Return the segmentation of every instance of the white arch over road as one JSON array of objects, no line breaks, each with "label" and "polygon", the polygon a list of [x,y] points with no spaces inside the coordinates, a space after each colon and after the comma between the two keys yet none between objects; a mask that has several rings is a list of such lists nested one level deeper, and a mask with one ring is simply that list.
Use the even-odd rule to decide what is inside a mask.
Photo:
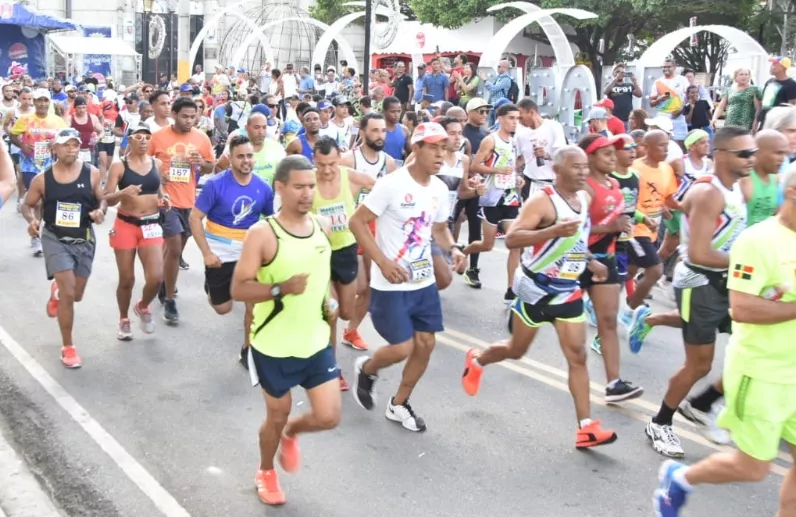
[{"label": "white arch over road", "polygon": [[252,32],[257,34],[266,56],[268,62],[274,63],[274,59],[273,50],[268,39],[259,29],[255,23],[240,12],[239,8],[249,2],[245,1],[241,1],[230,5],[220,9],[214,17],[204,24],[192,43],[189,54],[189,70],[193,70],[194,65],[200,46],[210,31],[214,29],[225,15],[229,14],[237,18],[245,24]]},{"label": "white arch over road", "polygon": [[[355,12],[344,16],[336,21],[324,32],[316,43],[316,47],[311,59],[312,67],[319,64],[323,69],[328,49],[334,39],[337,39],[340,33],[344,28],[355,20],[365,15],[365,12]],[[353,68],[358,75],[359,69],[356,60],[352,61],[346,60],[351,68]],[[339,73],[343,73],[340,69]]]}]

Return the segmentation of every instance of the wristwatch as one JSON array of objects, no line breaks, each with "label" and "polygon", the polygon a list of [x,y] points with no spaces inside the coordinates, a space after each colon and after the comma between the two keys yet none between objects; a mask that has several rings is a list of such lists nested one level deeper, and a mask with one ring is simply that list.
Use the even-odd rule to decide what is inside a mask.
[{"label": "wristwatch", "polygon": [[461,244],[455,244],[451,246],[451,251],[450,249],[451,253],[453,249],[457,249],[461,252],[463,253],[465,249],[465,246]]},{"label": "wristwatch", "polygon": [[281,286],[278,284],[273,284],[270,293],[272,297],[272,298],[276,299],[281,298]]}]

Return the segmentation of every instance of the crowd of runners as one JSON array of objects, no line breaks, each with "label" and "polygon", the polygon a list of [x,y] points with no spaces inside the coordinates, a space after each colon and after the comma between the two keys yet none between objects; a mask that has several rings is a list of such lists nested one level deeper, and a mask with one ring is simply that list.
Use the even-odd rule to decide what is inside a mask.
[{"label": "crowd of runners", "polygon": [[[686,455],[672,424],[676,412],[696,424],[711,442],[738,446],[688,467],[671,459],[663,465],[654,499],[657,516],[675,517],[696,484],[762,480],[778,451],[780,438],[796,445],[796,358],[789,348],[796,322],[796,166],[787,166],[795,151],[796,106],[772,108],[759,132],[727,124],[712,134],[696,128],[677,140],[670,116],[649,117],[631,136],[599,129],[569,144],[530,98],[490,103],[475,96],[462,107],[439,106],[431,121],[408,128],[399,122],[408,107],[394,96],[381,99],[379,108],[353,117],[346,97],[292,104],[301,125],[291,139],[273,130],[276,107],[266,94],[217,148],[199,124],[204,112],[193,97],[140,85],[124,92],[125,105],[115,117],[112,144],[123,138],[122,149],[106,148],[107,161],[95,168],[89,149],[107,125],[86,109],[86,98],[73,97],[65,118],[52,111],[54,92],[44,87],[4,97],[14,160],[4,146],[0,154],[0,200],[7,201],[17,189],[34,256],[42,256],[50,288],[45,311],[58,322],[62,338],[61,361],[66,368],[82,367],[74,338],[75,304],[83,299],[97,246],[111,245],[118,265],[118,340],[135,339],[134,319],[143,335],[156,333],[156,312],[169,325],[180,325],[177,285],[183,250],[192,238],[204,258],[206,300],[218,315],[230,313],[236,301],[246,304],[239,360],[264,393],[267,414],[259,433],[261,458],[255,480],[260,500],[269,505],[285,504],[274,460],[288,473],[300,468],[300,434],[334,428],[341,418],[341,392],[350,388],[335,357],[338,341],[361,352],[350,373],[351,394],[366,411],[377,406],[376,380],[382,370],[403,362],[402,378],[383,404],[386,418],[413,432],[425,431],[428,424],[409,402],[444,328],[440,292],[458,277],[473,288],[481,288],[477,257],[494,249],[496,238],[505,237],[509,338],[466,355],[461,383],[468,396],[478,395],[486,365],[525,356],[542,324],[553,324],[566,362],[576,418],[575,447],[580,450],[615,442],[618,433],[590,416],[588,350],[601,354],[605,367],[605,401],[614,404],[640,397],[645,390],[621,372],[621,342],[628,341],[630,353],[642,353],[645,337],[658,325],[681,327],[686,361],[671,378],[658,412],[643,429],[655,451],[672,459]],[[723,373],[702,391],[692,392],[697,382],[711,373],[717,334],[732,332]],[[678,310],[654,315],[645,302],[656,283],[672,290]],[[785,477],[780,517],[796,515],[796,476]],[[367,316],[386,345],[372,350],[357,330]],[[292,415],[291,389],[299,386],[307,391],[311,408],[300,416]],[[663,262],[679,250],[670,285],[665,283]],[[142,118],[138,99],[148,99],[154,114]],[[467,245],[458,243],[461,223],[468,225]],[[135,257],[145,273],[136,290]],[[597,327],[597,336],[587,345],[587,324]],[[95,233],[101,224],[110,237]]]}]

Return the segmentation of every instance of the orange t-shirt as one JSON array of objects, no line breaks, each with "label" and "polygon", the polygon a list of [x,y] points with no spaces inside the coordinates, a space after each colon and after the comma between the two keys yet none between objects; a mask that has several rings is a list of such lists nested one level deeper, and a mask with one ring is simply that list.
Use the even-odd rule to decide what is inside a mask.
[{"label": "orange t-shirt", "polygon": [[[639,176],[639,191],[637,205],[637,209],[652,220],[656,221],[660,224],[666,199],[674,195],[678,189],[677,179],[671,166],[664,162],[659,163],[657,168],[650,167],[641,159],[636,159],[631,168]],[[649,237],[654,243],[657,239],[657,233],[653,233],[645,224],[638,224],[634,226],[633,237]]]},{"label": "orange t-shirt", "polygon": [[192,208],[195,204],[198,167],[190,165],[189,158],[191,153],[198,152],[205,161],[215,161],[212,145],[206,134],[194,128],[188,133],[184,134],[176,133],[170,125],[153,134],[148,147],[148,154],[157,158],[162,161],[161,176],[167,180],[164,184],[164,190],[170,197],[172,204],[175,208]]}]

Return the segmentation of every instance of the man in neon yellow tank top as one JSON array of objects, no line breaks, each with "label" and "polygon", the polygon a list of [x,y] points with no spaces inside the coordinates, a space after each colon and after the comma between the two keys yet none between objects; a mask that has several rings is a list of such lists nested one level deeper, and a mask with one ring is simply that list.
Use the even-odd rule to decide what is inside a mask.
[{"label": "man in neon yellow tank top", "polygon": [[747,204],[747,226],[751,226],[775,214],[777,209],[779,191],[778,174],[789,153],[789,144],[787,139],[781,132],[771,129],[766,129],[758,132],[755,138],[759,152],[755,155],[755,168],[749,176],[740,180],[740,186]]},{"label": "man in neon yellow tank top", "polygon": [[[332,294],[339,302],[339,317],[350,322],[354,315],[357,290],[358,265],[356,240],[348,225],[348,221],[354,212],[356,195],[363,189],[372,189],[376,180],[367,175],[339,165],[341,153],[338,142],[329,136],[319,138],[313,149],[317,183],[313,201],[312,212],[322,217],[330,229]],[[331,342],[334,349],[337,344],[336,319],[331,326]],[[340,372],[341,391],[348,391],[348,385]]]},{"label": "man in neon yellow tank top", "polygon": [[[676,517],[696,485],[762,481],[779,453],[781,440],[788,442],[792,456],[796,442],[796,356],[793,352],[793,337],[796,332],[796,169],[792,164],[784,176],[784,203],[778,216],[766,220],[743,232],[730,250],[728,287],[730,291],[730,308],[733,320],[733,333],[726,351],[723,376],[726,405],[719,417],[719,424],[730,430],[738,450],[716,453],[690,467],[670,460],[662,465],[659,476],[661,484],[653,496],[657,514]],[[794,516],[794,499],[793,468],[792,464],[780,490],[779,517]]]},{"label": "man in neon yellow tank top", "polygon": [[[279,143],[266,137],[267,129],[267,116],[256,109],[262,105],[256,105],[249,116],[245,128],[234,132],[248,137],[254,150],[254,167],[252,172],[272,187],[275,170],[277,165],[287,154]],[[216,165],[216,171],[223,171],[230,167],[228,144]]]},{"label": "man in neon yellow tank top", "polygon": [[[300,462],[297,434],[331,429],[337,426],[340,417],[339,370],[329,341],[330,321],[336,317],[336,311],[329,302],[330,262],[331,248],[328,231],[311,211],[316,181],[313,165],[304,156],[290,156],[281,161],[275,173],[274,184],[283,206],[278,214],[252,226],[247,234],[233,278],[231,290],[235,300],[254,304],[249,361],[249,369],[254,385],[260,384],[264,392],[267,412],[259,433],[260,465],[255,479],[258,495],[266,505],[285,504],[285,495],[279,484],[274,466],[275,453],[280,449],[279,463],[286,472],[296,472]],[[299,385],[307,391],[311,405],[310,411],[297,418],[288,419],[292,406],[290,390]]]}]

